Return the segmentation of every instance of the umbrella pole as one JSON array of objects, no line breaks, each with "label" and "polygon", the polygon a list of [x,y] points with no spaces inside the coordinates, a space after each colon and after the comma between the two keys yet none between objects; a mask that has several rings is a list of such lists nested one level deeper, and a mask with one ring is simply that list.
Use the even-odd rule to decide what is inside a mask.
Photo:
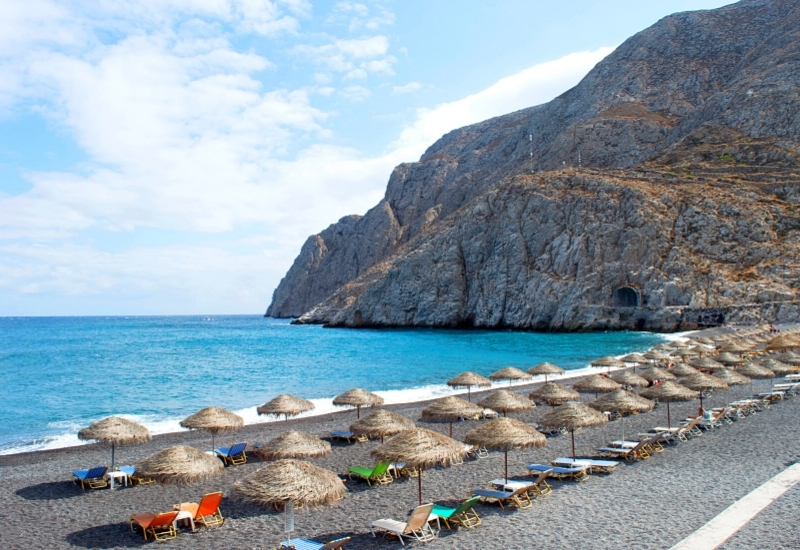
[{"label": "umbrella pole", "polygon": [[507,485],[508,483],[508,460],[507,451],[508,450],[504,451],[505,459],[505,481]]},{"label": "umbrella pole", "polygon": [[422,505],[422,474],[423,470],[422,467],[418,467],[418,492],[419,504]]},{"label": "umbrella pole", "polygon": [[214,452],[216,448],[215,445],[215,435],[213,431],[212,432],[212,452]]},{"label": "umbrella pole", "polygon": [[671,428],[670,413],[670,403],[671,402],[667,401],[667,410],[668,424],[668,428]]},{"label": "umbrella pole", "polygon": [[111,464],[111,468],[112,472],[114,470],[115,460],[115,441],[112,441],[112,451]]},{"label": "umbrella pole", "polygon": [[468,388],[468,401],[471,402],[471,386],[467,386]]},{"label": "umbrella pole", "polygon": [[625,441],[625,435],[624,437],[625,432],[624,423],[625,418],[624,413],[620,413],[622,414],[621,418],[622,424],[622,441]]},{"label": "umbrella pole", "polygon": [[576,459],[575,447],[574,436],[574,430],[571,430],[572,448],[573,459]]},{"label": "umbrella pole", "polygon": [[357,419],[360,419],[360,405],[357,405]]},{"label": "umbrella pole", "polygon": [[449,426],[449,435],[452,439],[453,434],[452,427],[452,421],[450,421]]}]

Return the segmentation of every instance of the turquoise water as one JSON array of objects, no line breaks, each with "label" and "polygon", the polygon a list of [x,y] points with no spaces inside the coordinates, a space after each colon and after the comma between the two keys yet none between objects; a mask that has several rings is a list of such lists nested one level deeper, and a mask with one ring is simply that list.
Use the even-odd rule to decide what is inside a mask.
[{"label": "turquoise water", "polygon": [[663,339],[651,333],[620,332],[567,334],[410,329],[354,330],[290,325],[287,320],[266,319],[260,316],[154,317],[0,318],[0,369],[4,383],[0,387],[0,452],[5,453],[77,444],[75,433],[83,426],[111,414],[121,414],[146,424],[156,433],[178,430],[177,421],[205,406],[216,405],[241,413],[249,423],[257,420],[254,407],[285,391],[315,401],[320,411],[331,407],[330,398],[354,386],[383,391],[388,403],[417,400],[445,393],[444,381],[467,369],[486,375],[510,364],[524,369],[545,360],[569,369],[585,368],[593,358],[645,350]]}]

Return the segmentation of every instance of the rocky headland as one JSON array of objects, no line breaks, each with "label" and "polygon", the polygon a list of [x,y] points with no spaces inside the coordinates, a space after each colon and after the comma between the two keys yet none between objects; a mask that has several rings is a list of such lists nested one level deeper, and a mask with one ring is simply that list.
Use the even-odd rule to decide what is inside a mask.
[{"label": "rocky headland", "polygon": [[[364,216],[348,216],[307,240],[293,266],[275,291],[267,316],[298,317],[296,322],[355,327],[402,326],[471,327],[552,330],[638,329],[671,331],[736,322],[795,321],[800,317],[798,250],[800,243],[800,50],[800,4],[792,0],[745,0],[721,9],[672,15],[626,41],[589,73],[579,85],[548,103],[450,132],[428,149],[418,162],[398,166],[391,175],[384,199]],[[533,135],[534,173],[530,170],[529,135]]]}]

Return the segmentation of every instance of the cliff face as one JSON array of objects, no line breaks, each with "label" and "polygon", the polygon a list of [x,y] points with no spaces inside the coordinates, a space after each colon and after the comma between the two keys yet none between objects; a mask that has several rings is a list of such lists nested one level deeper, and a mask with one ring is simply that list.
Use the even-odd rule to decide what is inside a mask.
[{"label": "cliff face", "polygon": [[[300,321],[353,326],[412,325],[570,329],[634,327],[667,330],[689,326],[684,309],[727,308],[722,315],[740,315],[730,307],[791,301],[798,281],[793,267],[780,262],[796,251],[791,200],[797,199],[795,166],[800,150],[800,5],[791,1],[748,0],[719,10],[672,15],[628,40],[571,90],[549,103],[451,132],[435,143],[417,163],[400,165],[391,176],[384,200],[363,217],[347,217],[310,239],[275,292],[268,316],[302,316]],[[525,175],[531,133],[538,176]],[[791,315],[786,304],[767,314]],[[563,169],[575,165],[580,151],[583,169]],[[622,314],[618,308],[631,305],[640,307]]]}]

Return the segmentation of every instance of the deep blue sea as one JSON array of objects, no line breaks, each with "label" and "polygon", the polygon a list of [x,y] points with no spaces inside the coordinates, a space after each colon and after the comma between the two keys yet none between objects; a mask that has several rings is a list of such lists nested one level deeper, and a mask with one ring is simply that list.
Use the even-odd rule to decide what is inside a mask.
[{"label": "deep blue sea", "polygon": [[450,393],[445,380],[468,369],[486,375],[508,365],[525,369],[546,360],[568,369],[584,369],[594,358],[645,350],[663,340],[658,334],[631,332],[568,334],[418,329],[353,330],[291,325],[289,321],[252,316],[225,316],[0,318],[0,454],[79,444],[75,433],[82,427],[109,415],[122,415],[145,424],[155,433],[179,430],[178,421],[205,406],[215,405],[239,412],[248,423],[257,421],[255,407],[285,391],[315,401],[318,413],[334,409],[329,399],[350,388],[361,387],[381,393],[388,403],[420,400]]}]

